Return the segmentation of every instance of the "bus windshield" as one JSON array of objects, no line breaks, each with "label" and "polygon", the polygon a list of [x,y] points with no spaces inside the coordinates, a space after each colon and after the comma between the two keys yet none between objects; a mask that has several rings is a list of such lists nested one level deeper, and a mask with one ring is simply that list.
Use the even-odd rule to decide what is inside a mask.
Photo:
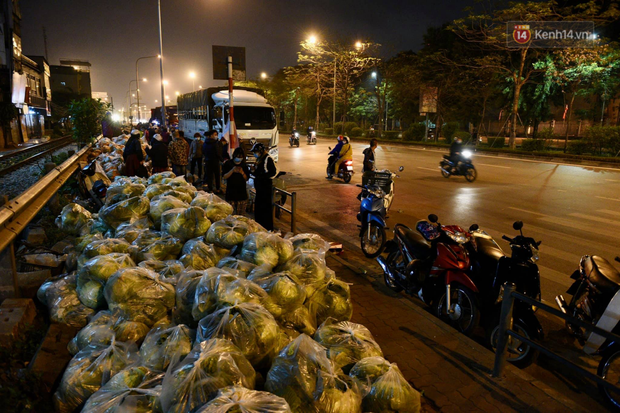
[{"label": "bus windshield", "polygon": [[276,122],[274,109],[269,107],[236,106],[234,108],[235,125],[237,129],[262,129],[266,130],[276,128]]}]

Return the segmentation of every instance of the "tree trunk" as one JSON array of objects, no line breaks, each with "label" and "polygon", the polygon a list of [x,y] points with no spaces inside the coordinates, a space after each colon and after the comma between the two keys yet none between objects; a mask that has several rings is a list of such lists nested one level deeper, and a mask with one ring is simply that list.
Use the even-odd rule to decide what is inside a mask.
[{"label": "tree trunk", "polygon": [[292,129],[296,129],[297,121],[297,108],[298,104],[297,100],[297,96],[295,97],[294,108],[294,115]]},{"label": "tree trunk", "polygon": [[573,93],[571,97],[568,109],[566,128],[564,147],[564,153],[568,152],[567,151],[568,143],[568,139],[570,126],[572,114],[572,110],[575,97],[575,93]]},{"label": "tree trunk", "polygon": [[486,112],[486,106],[488,98],[489,97],[485,95],[483,101],[483,107],[481,117],[477,130],[476,142],[476,146],[477,146],[479,141],[480,141],[481,136],[481,132]]},{"label": "tree trunk", "polygon": [[509,147],[512,149],[516,149],[516,137],[518,117],[518,107],[519,103],[520,91],[522,86],[521,82],[515,82],[515,87],[513,101],[511,118],[511,123],[509,143]]}]

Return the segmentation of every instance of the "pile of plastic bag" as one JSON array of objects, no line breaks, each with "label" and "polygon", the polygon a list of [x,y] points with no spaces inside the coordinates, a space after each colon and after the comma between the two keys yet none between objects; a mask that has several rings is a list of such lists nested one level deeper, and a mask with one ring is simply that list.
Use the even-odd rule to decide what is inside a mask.
[{"label": "pile of plastic bag", "polygon": [[[76,271],[47,281],[39,290],[38,299],[49,308],[51,321],[82,328],[67,347],[72,356],[54,398],[58,411],[72,411],[83,405],[83,412],[100,413],[115,411],[198,412],[313,412],[420,411],[419,395],[406,381],[396,366],[384,360],[382,350],[366,327],[350,322],[352,310],[349,286],[327,267],[325,258],[330,245],[315,233],[283,237],[269,232],[247,217],[230,215],[233,208],[219,197],[198,190],[171,172],[163,172],[146,179],[116,176],[100,213],[95,215],[73,203],[64,208],[57,220],[58,227],[76,240],[68,256],[72,256]],[[109,157],[112,165],[124,138],[100,142],[101,158]]]}]

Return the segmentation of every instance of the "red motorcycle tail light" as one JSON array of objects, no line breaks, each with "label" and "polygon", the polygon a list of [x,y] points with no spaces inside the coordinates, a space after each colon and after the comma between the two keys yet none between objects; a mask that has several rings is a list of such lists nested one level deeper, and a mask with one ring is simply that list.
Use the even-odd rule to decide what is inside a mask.
[{"label": "red motorcycle tail light", "polygon": [[347,161],[346,160],[346,165],[352,165],[353,163],[353,161],[351,160]]}]

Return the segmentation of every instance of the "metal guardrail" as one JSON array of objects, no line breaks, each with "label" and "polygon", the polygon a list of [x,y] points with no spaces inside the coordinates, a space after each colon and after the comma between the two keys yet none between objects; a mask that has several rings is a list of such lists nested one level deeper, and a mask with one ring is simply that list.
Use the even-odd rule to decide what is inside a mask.
[{"label": "metal guardrail", "polygon": [[[294,233],[296,232],[296,224],[297,220],[296,211],[297,201],[296,196],[296,192],[289,192],[281,189],[274,186],[272,189],[272,212],[274,220],[276,219],[276,210],[280,210],[285,212],[291,215],[291,232]],[[286,196],[291,199],[291,208],[289,209],[282,205],[278,204],[275,200],[275,196],[278,192]],[[256,196],[256,192],[255,189],[250,189],[250,195]]]},{"label": "metal guardrail", "polygon": [[511,338],[517,339],[557,362],[573,370],[578,374],[591,380],[600,385],[617,392],[620,393],[620,387],[617,386],[597,375],[579,366],[538,343],[520,335],[512,329],[512,316],[515,299],[522,301],[539,309],[559,317],[568,322],[575,325],[614,341],[620,342],[620,336],[601,329],[593,325],[568,315],[559,310],[548,305],[517,292],[515,285],[506,283],[504,289],[495,359],[492,376],[496,378],[500,376],[506,363],[506,356],[508,343]]},{"label": "metal guardrail", "polygon": [[[60,165],[52,170],[27,190],[0,208],[0,253],[8,247],[11,249],[10,254],[15,296],[19,297],[19,290],[13,241],[26,227],[30,222],[75,171],[75,167],[91,148],[92,144],[83,148]],[[95,141],[101,138],[100,135]]]}]

